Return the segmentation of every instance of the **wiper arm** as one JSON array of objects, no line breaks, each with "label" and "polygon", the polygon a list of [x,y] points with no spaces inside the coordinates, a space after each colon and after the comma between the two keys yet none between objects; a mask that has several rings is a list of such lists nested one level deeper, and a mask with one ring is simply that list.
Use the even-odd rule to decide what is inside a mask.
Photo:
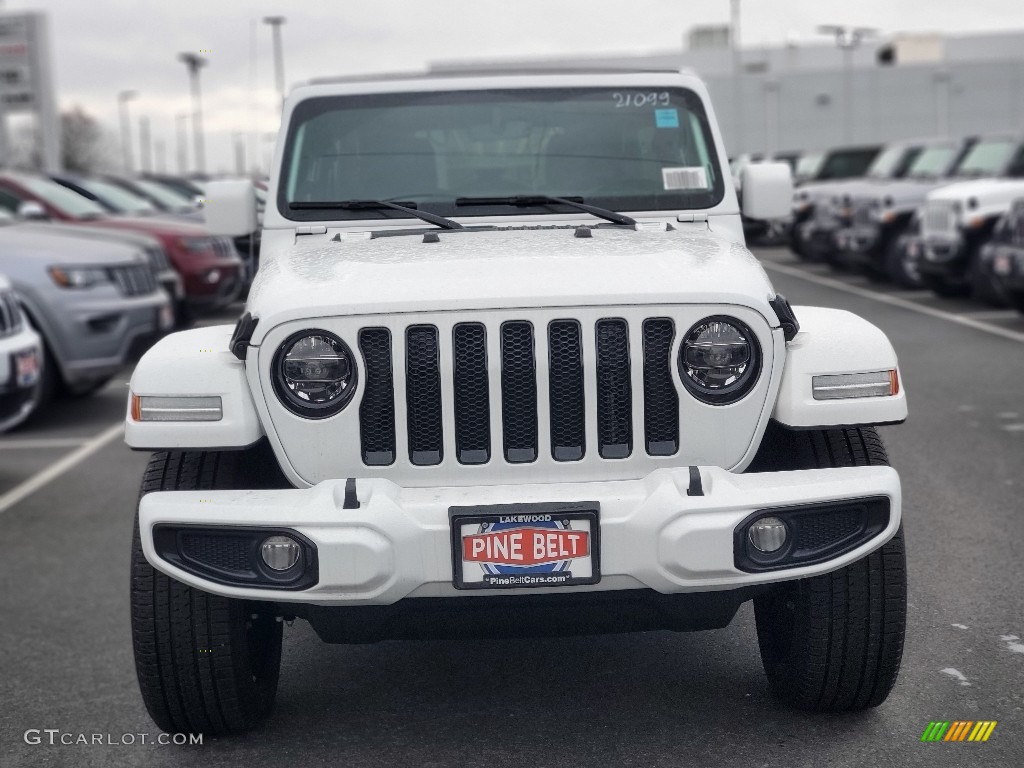
[{"label": "wiper arm", "polygon": [[297,202],[289,203],[289,207],[294,210],[318,210],[335,209],[354,210],[377,209],[393,209],[410,215],[414,217],[445,229],[464,229],[463,225],[453,220],[423,211],[416,210],[416,202],[410,202],[403,204],[377,200],[349,200],[347,201],[331,201]]},{"label": "wiper arm", "polygon": [[517,195],[502,197],[468,197],[456,198],[455,206],[482,205],[509,205],[519,207],[527,207],[551,204],[562,204],[588,213],[594,216],[616,224],[632,226],[638,222],[628,216],[603,208],[586,204],[581,197],[566,198],[546,195]]}]

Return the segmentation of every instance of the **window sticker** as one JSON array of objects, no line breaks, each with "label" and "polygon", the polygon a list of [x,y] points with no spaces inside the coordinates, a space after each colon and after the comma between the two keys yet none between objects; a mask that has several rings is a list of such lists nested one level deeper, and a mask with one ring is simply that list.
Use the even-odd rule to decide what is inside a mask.
[{"label": "window sticker", "polygon": [[655,109],[655,122],[657,128],[679,128],[680,124],[678,110],[674,108]]},{"label": "window sticker", "polygon": [[705,167],[694,167],[662,168],[664,190],[681,190],[708,189],[707,177]]}]

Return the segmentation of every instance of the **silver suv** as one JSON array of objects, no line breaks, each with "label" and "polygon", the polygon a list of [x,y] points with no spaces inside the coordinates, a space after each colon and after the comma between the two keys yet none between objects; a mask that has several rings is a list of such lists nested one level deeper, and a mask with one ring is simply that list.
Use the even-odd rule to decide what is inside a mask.
[{"label": "silver suv", "polygon": [[173,326],[174,315],[168,294],[158,286],[151,263],[143,251],[111,240],[78,240],[8,221],[0,221],[0,271],[8,275],[32,323],[44,340],[46,358],[43,365],[42,398],[48,397],[59,386],[81,395],[102,386],[145,342]]}]

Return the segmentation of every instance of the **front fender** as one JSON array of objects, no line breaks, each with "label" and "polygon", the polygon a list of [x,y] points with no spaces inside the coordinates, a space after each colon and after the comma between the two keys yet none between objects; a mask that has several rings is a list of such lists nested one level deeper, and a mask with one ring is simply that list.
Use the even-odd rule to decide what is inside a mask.
[{"label": "front fender", "polygon": [[860,373],[898,370],[897,356],[889,340],[880,329],[857,315],[843,310],[814,307],[794,307],[793,311],[800,323],[800,331],[787,346],[786,361],[778,396],[772,417],[781,424],[793,428],[810,428],[897,423],[907,418],[906,392],[901,377],[899,393],[889,396],[859,397],[837,400],[814,400],[812,378],[817,375]]},{"label": "front fender", "polygon": [[[140,359],[131,379],[124,440],[134,449],[158,450],[167,449],[220,449],[243,448],[257,442],[264,434],[249,388],[243,363],[230,353],[228,346],[233,330],[232,326],[225,325],[190,330],[172,334],[159,341]],[[221,420],[204,422],[141,422],[133,419],[131,409],[131,395],[150,396],[220,396],[223,414]]]}]

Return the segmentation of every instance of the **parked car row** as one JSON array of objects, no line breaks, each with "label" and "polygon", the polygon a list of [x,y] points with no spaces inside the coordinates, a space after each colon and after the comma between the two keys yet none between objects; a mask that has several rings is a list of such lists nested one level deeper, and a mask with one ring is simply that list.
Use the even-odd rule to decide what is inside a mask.
[{"label": "parked car row", "polygon": [[242,257],[229,237],[213,237],[204,225],[200,200],[160,180],[66,174],[51,175],[5,171],[0,172],[0,433],[23,423],[37,406],[59,392],[83,396],[101,387],[121,368],[169,330],[186,325],[201,314],[220,309],[245,292],[255,272],[255,262]]},{"label": "parked car row", "polygon": [[[866,172],[841,181],[812,177],[795,192],[789,235],[790,249],[802,259],[824,261],[839,269],[857,269],[877,280],[889,280],[907,288],[927,288],[944,297],[970,296],[995,306],[1012,305],[1023,310],[1020,279],[1024,266],[1017,258],[1022,245],[1022,214],[1020,201],[1024,201],[1024,136],[1001,134],[969,137],[961,140],[937,139],[901,143],[877,148]],[[829,158],[856,154],[872,148],[840,149],[828,153]]]}]

